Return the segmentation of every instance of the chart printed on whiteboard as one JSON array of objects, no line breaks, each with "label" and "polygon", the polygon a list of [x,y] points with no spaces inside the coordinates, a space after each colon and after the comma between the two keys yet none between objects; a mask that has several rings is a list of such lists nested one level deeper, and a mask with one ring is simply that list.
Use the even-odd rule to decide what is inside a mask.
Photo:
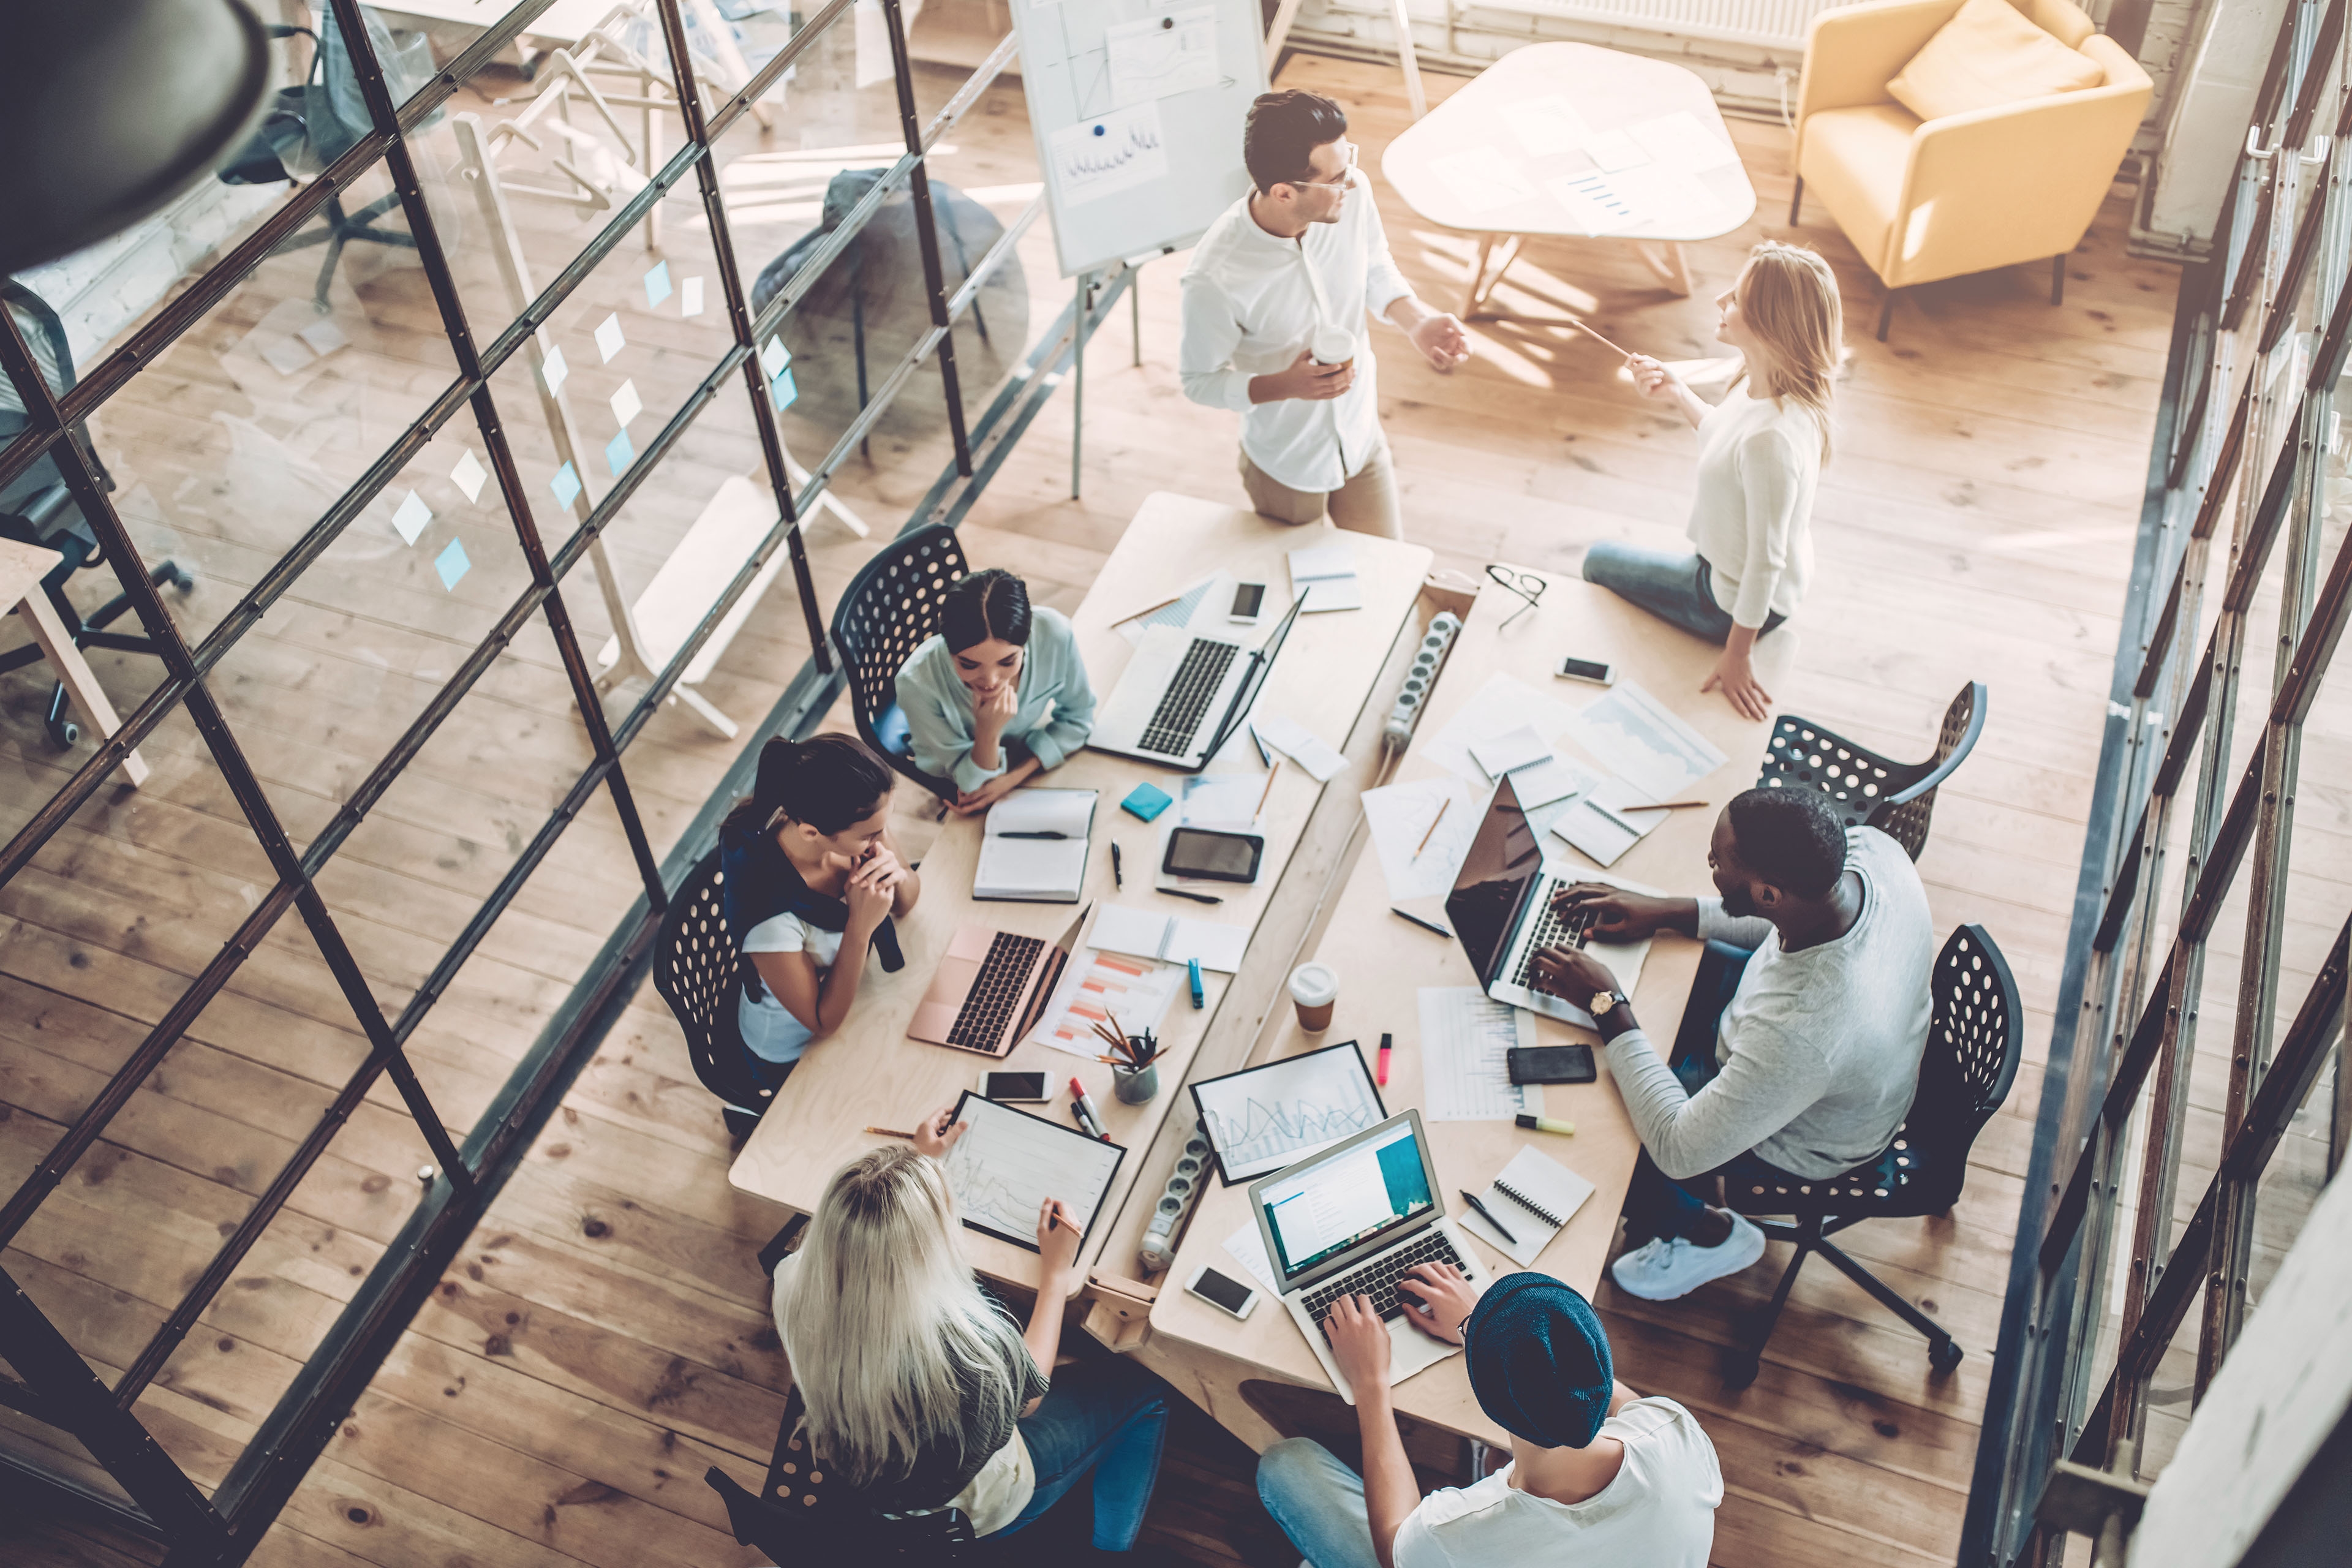
[{"label": "chart printed on whiteboard", "polygon": [[1665,801],[1715,772],[1728,757],[1635,681],[1622,679],[1609,692],[1575,715],[1569,732],[1579,744],[1653,800]]},{"label": "chart printed on whiteboard", "polygon": [[964,1224],[1034,1249],[1039,1213],[1046,1197],[1060,1199],[1084,1232],[1089,1227],[1126,1151],[967,1091],[955,1115],[967,1128],[945,1158],[946,1173]]},{"label": "chart printed on whiteboard", "polygon": [[1107,26],[1104,33],[1108,68],[1114,106],[1123,107],[1218,85],[1214,8],[1202,6]]},{"label": "chart printed on whiteboard", "polygon": [[1163,178],[1168,171],[1161,117],[1156,99],[1117,110],[1099,118],[1083,121],[1054,132],[1048,143],[1055,178],[1067,205],[1076,206]]},{"label": "chart printed on whiteboard", "polygon": [[1494,1001],[1477,987],[1437,987],[1418,990],[1423,1077],[1423,1118],[1428,1121],[1504,1121],[1541,1109],[1539,1100],[1531,1100],[1528,1087],[1509,1082],[1507,1051],[1538,1045],[1533,1014]]},{"label": "chart printed on whiteboard", "polygon": [[1228,1183],[1244,1181],[1284,1167],[1379,1123],[1386,1116],[1360,1051],[1352,1043],[1280,1060],[1193,1085],[1192,1094]]}]

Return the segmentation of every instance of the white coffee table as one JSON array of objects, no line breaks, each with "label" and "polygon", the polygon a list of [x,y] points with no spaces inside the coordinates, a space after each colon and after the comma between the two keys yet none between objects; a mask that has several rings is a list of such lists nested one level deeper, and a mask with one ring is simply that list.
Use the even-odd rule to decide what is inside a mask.
[{"label": "white coffee table", "polygon": [[1755,195],[1719,112],[1701,78],[1680,66],[1591,45],[1563,42],[1532,45],[1509,53],[1390,142],[1381,173],[1419,216],[1432,224],[1479,236],[1479,248],[1461,313],[1465,320],[1486,312],[1495,289],[1528,236],[1598,237],[1626,241],[1675,294],[1692,292],[1682,243],[1717,237],[1744,226],[1755,210]]}]

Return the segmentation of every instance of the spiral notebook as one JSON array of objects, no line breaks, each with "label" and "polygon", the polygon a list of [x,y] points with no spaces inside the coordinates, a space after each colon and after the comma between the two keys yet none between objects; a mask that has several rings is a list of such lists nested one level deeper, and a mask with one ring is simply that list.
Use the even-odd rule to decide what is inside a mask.
[{"label": "spiral notebook", "polygon": [[1479,1197],[1508,1230],[1511,1238],[1507,1242],[1494,1224],[1472,1208],[1455,1216],[1456,1224],[1525,1268],[1530,1265],[1594,1191],[1593,1185],[1531,1145],[1525,1145]]}]

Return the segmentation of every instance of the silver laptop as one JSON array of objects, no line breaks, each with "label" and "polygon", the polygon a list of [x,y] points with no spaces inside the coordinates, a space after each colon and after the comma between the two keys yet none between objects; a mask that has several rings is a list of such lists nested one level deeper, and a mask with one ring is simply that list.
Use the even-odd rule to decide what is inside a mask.
[{"label": "silver laptop", "polygon": [[1480,1292],[1492,1279],[1445,1212],[1441,1187],[1417,1110],[1408,1110],[1338,1144],[1250,1184],[1249,1199],[1267,1257],[1280,1282],[1281,1299],[1335,1386],[1351,1405],[1357,1396],[1331,1354],[1321,1320],[1336,1301],[1364,1293],[1386,1320],[1391,1343],[1389,1381],[1392,1385],[1460,1350],[1406,1322],[1411,1297],[1399,1297],[1395,1280],[1422,1262],[1449,1263],[1460,1269]]},{"label": "silver laptop", "polygon": [[1453,928],[1489,997],[1591,1029],[1595,1024],[1587,1010],[1533,986],[1535,953],[1547,947],[1581,947],[1616,976],[1620,994],[1632,994],[1650,947],[1650,938],[1628,943],[1588,940],[1589,915],[1564,916],[1551,907],[1557,889],[1576,881],[1615,881],[1599,872],[1575,870],[1550,863],[1507,774],[1496,787],[1444,905]]},{"label": "silver laptop", "polygon": [[1306,600],[1302,593],[1260,647],[1248,647],[1225,638],[1199,636],[1180,626],[1150,626],[1109,697],[1100,706],[1087,744],[1097,749],[1196,772],[1219,752],[1247,716]]}]

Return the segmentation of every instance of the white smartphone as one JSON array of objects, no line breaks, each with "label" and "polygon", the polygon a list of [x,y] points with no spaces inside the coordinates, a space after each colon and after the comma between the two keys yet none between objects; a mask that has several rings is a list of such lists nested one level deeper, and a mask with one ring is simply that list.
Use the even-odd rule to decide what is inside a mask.
[{"label": "white smartphone", "polygon": [[1263,583],[1242,583],[1237,584],[1228,618],[1234,623],[1253,624],[1260,617],[1267,586]]},{"label": "white smartphone", "polygon": [[1608,663],[1569,657],[1564,658],[1555,672],[1556,677],[1606,686],[1612,685],[1616,677],[1613,666]]},{"label": "white smartphone", "polygon": [[1255,1306],[1259,1293],[1253,1286],[1232,1279],[1205,1265],[1195,1271],[1185,1286],[1188,1291],[1238,1320],[1245,1319]]},{"label": "white smartphone", "polygon": [[1046,1076],[1043,1071],[1030,1072],[992,1070],[984,1073],[981,1092],[983,1098],[1000,1103],[1043,1103],[1050,1098],[1046,1090]]}]

